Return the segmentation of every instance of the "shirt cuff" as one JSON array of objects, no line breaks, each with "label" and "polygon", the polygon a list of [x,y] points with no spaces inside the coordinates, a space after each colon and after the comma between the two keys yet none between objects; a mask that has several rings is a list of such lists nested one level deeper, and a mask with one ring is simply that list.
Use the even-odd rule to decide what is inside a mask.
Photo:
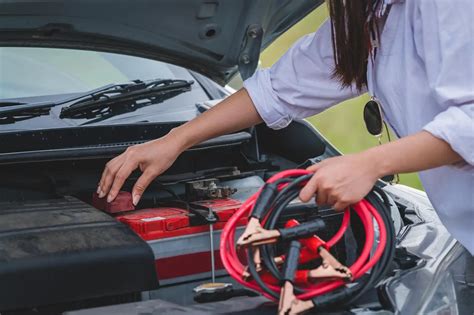
[{"label": "shirt cuff", "polygon": [[443,140],[450,144],[451,148],[463,158],[465,162],[471,165],[474,165],[474,122],[473,118],[474,110],[474,105],[467,105],[459,107],[450,107],[445,111],[440,113],[429,123],[424,126],[423,130],[429,132],[434,136]]},{"label": "shirt cuff", "polygon": [[287,126],[291,123],[292,119],[285,111],[284,107],[279,103],[275,92],[273,91],[270,78],[269,69],[263,69],[255,72],[253,76],[244,81],[243,85],[252,100],[257,111],[267,126],[273,129],[281,129]]}]

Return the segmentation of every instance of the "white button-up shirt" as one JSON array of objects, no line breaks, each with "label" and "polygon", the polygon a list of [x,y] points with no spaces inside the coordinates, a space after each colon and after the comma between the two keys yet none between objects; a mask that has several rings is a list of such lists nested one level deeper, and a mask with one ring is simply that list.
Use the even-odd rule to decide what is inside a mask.
[{"label": "white button-up shirt", "polygon": [[[397,134],[401,137],[425,130],[449,143],[454,150],[461,155],[465,162],[461,165],[441,167],[421,172],[420,177],[426,191],[440,218],[452,235],[474,255],[474,5],[471,0],[413,0],[405,2],[401,0],[387,0],[392,4],[380,38],[381,43],[374,62],[370,61],[368,68],[368,91],[381,101],[385,119]],[[334,66],[330,25],[327,20],[316,33],[303,37],[271,68],[258,71],[243,83],[262,118],[269,127],[277,129],[287,126],[293,118],[302,118],[314,115],[342,101],[360,94],[355,88],[341,88],[339,82],[332,77]]]}]

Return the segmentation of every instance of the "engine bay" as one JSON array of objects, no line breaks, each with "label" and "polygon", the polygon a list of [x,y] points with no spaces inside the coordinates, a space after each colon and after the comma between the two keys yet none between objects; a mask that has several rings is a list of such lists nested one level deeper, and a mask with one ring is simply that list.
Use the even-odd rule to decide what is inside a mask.
[{"label": "engine bay", "polygon": [[[226,282],[230,281],[219,257],[219,241],[222,228],[247,198],[258,191],[268,177],[282,169],[301,167],[311,158],[336,154],[314,130],[303,122],[294,122],[290,127],[279,131],[271,130],[262,126],[244,133],[250,137],[228,137],[189,150],[180,156],[174,165],[151,184],[136,207],[131,202],[131,188],[140,173],[133,173],[114,202],[108,203],[95,194],[96,185],[109,153],[96,154],[86,157],[82,148],[77,158],[65,157],[63,150],[59,159],[52,159],[50,149],[40,154],[43,158],[27,163],[22,160],[12,163],[12,159],[4,159],[0,169],[0,250],[1,254],[0,272],[7,281],[0,282],[0,314],[30,314],[23,311],[35,309],[46,314],[59,314],[68,310],[138,301],[144,298],[161,299],[181,305],[195,305],[193,290],[196,285],[212,281],[216,278]],[[342,215],[330,208],[318,207],[313,201],[306,204],[296,200],[289,205],[289,213],[280,224],[292,217],[302,222],[318,217],[324,219],[327,229],[318,236],[324,239],[333,234],[341,225]],[[342,261],[349,261],[355,257],[359,240],[355,229],[345,241],[332,248],[333,255]],[[247,222],[245,218],[238,223],[243,228]]]}]

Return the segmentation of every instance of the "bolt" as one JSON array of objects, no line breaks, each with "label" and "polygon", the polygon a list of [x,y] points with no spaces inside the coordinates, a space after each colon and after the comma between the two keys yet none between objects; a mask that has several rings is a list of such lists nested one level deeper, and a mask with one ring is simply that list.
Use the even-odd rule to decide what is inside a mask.
[{"label": "bolt", "polygon": [[243,64],[249,64],[251,62],[250,57],[246,54],[245,54],[241,56],[241,60]]},{"label": "bolt", "polygon": [[257,30],[253,29],[250,29],[248,32],[248,36],[254,39],[257,38],[258,34]]}]

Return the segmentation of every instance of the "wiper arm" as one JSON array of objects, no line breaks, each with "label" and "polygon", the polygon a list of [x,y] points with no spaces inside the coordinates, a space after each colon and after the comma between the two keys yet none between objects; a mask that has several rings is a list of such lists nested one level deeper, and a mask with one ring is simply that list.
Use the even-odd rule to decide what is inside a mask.
[{"label": "wiper arm", "polygon": [[106,117],[133,111],[146,106],[159,103],[185,92],[190,91],[194,81],[164,79],[166,80],[139,81],[135,81],[134,84],[121,89],[119,93],[113,90],[100,93],[80,100],[71,105],[62,108],[60,118],[85,118]]}]

